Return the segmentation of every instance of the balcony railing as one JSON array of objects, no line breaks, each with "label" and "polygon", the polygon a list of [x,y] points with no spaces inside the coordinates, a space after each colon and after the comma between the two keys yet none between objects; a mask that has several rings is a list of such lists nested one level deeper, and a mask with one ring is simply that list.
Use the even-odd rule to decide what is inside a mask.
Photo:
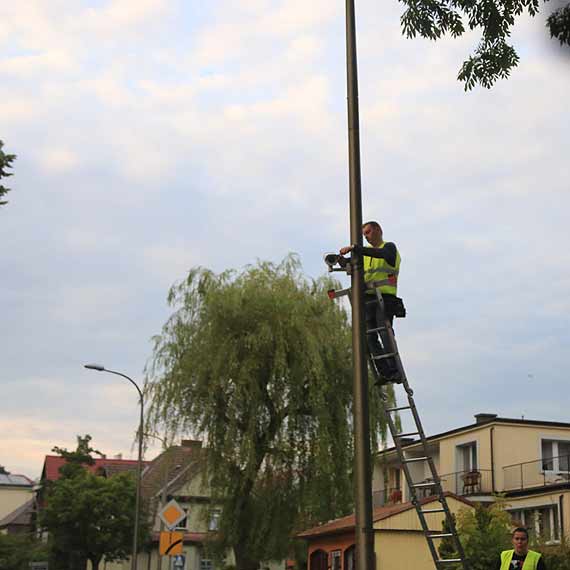
[{"label": "balcony railing", "polygon": [[397,488],[390,488],[378,490],[373,492],[373,506],[374,508],[392,505],[397,504],[402,502],[402,493],[401,489]]},{"label": "balcony railing", "polygon": [[476,469],[478,470],[461,471],[440,475],[442,486],[444,492],[450,492],[462,496],[469,496],[485,494],[489,494],[493,492],[492,483],[492,470]]},{"label": "balcony railing", "polygon": [[564,455],[555,457],[520,463],[515,464],[503,467],[504,485],[504,490],[508,491],[523,490],[531,488],[536,488],[562,484],[570,482],[570,455]]}]

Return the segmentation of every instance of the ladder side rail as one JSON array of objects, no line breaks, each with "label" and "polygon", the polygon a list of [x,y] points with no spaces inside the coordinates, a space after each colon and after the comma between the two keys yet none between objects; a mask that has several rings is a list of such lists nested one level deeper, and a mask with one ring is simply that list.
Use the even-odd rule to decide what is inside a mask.
[{"label": "ladder side rail", "polygon": [[[466,569],[464,550],[459,538],[454,520],[445,497],[440,478],[427,444],[427,439],[423,427],[413,396],[413,391],[409,385],[401,359],[393,330],[388,320],[385,320],[386,332],[392,346],[384,348],[393,352],[396,363],[403,380],[402,384],[406,392],[409,406],[422,447],[422,454],[428,458],[428,464],[434,486],[435,495],[442,506],[447,524],[457,553],[462,560],[462,566]],[[433,546],[433,541],[429,535],[427,523],[422,525],[436,564],[441,561]],[[415,496],[415,489],[410,488],[414,505],[420,519],[425,521],[424,515]],[[412,483],[407,466],[403,461],[403,454],[398,453],[409,487]],[[398,451],[400,448],[398,438],[394,438],[395,426],[392,430],[393,422],[389,412],[385,413],[388,417],[392,435]],[[384,302],[380,290],[375,288],[376,297],[383,315],[384,313]]]},{"label": "ladder side rail", "polygon": [[[413,481],[395,423],[386,406],[387,402],[385,396],[381,399],[389,427],[405,477],[411,497],[411,501],[416,511],[433,560],[437,568],[446,563],[460,563],[464,570],[468,570],[463,547],[459,539],[453,517],[444,494],[439,475],[428,449],[426,437],[413,396],[413,391],[409,385],[399,353],[393,329],[388,320],[384,319],[384,323],[389,342],[392,346],[383,348],[393,354],[402,379],[402,383],[408,399],[408,406],[404,406],[404,409],[410,409],[422,447],[423,454],[427,459],[432,481],[430,485],[435,491],[434,497],[441,505],[441,509],[433,509],[434,512],[443,512],[449,528],[449,534],[430,530],[418,496]],[[434,543],[442,534],[453,538],[454,545],[459,557],[458,559],[444,559],[440,558]],[[373,284],[367,285],[367,289],[373,289],[382,314],[384,315],[384,302],[379,289]],[[347,295],[351,302],[350,288],[338,292],[335,297]],[[374,372],[376,370],[373,359],[369,357]]]},{"label": "ladder side rail", "polygon": [[423,453],[427,460],[432,480],[436,483],[436,487],[442,507],[445,511],[445,515],[449,530],[453,535],[453,540],[456,551],[461,558],[465,561],[465,555],[464,550],[458,535],[454,519],[444,494],[443,486],[432,456],[427,447],[427,441],[425,437],[419,416],[413,397],[408,395],[408,400],[410,405],[410,409],[418,430],[421,434],[420,436],[422,444]]},{"label": "ladder side rail", "polygon": [[[421,512],[419,499],[418,499],[416,490],[413,486],[414,482],[409,469],[408,465],[405,461],[404,452],[401,444],[397,435],[397,429],[394,421],[391,415],[388,412],[386,415],[392,437],[394,441],[398,456],[403,469],[409,492],[411,496],[411,501],[417,512],[424,535],[428,537],[431,531],[430,530],[425,515]],[[428,547],[433,559],[436,564],[440,559],[436,550],[433,540],[428,540]]]}]

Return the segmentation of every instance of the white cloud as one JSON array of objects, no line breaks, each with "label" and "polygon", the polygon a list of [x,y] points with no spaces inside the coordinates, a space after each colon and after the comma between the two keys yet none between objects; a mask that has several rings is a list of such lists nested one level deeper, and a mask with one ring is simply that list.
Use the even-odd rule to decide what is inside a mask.
[{"label": "white cloud", "polygon": [[71,71],[75,69],[75,62],[73,58],[69,53],[61,51],[48,51],[42,53],[30,55],[23,55],[0,59],[0,73],[7,75],[16,75],[29,76],[39,72],[48,73],[63,73]]},{"label": "white cloud", "polygon": [[80,162],[79,156],[73,151],[67,148],[45,148],[37,152],[37,159],[43,171],[49,174],[61,174],[72,170],[78,166]]},{"label": "white cloud", "polygon": [[98,322],[104,322],[113,318],[119,318],[122,306],[128,298],[129,293],[125,288],[119,285],[87,285],[85,286],[66,286],[60,292],[50,308],[50,312],[54,320],[73,325],[91,325]]},{"label": "white cloud", "polygon": [[99,9],[92,8],[88,8],[78,17],[79,27],[110,35],[130,27],[140,25],[163,15],[168,11],[170,3],[166,0],[109,0],[105,6]]},{"label": "white cloud", "polygon": [[142,266],[146,268],[147,274],[155,276],[162,285],[166,287],[170,286],[177,280],[185,276],[191,267],[202,264],[206,261],[194,245],[190,243],[172,245],[166,244],[158,244],[144,248],[142,252]]}]

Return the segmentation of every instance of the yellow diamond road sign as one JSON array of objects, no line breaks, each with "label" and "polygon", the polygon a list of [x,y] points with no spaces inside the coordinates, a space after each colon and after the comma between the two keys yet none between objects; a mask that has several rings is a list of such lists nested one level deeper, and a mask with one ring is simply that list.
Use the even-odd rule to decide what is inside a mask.
[{"label": "yellow diamond road sign", "polygon": [[163,507],[161,511],[158,513],[160,518],[164,523],[168,529],[172,529],[186,517],[187,513],[179,506],[177,502],[173,499]]}]

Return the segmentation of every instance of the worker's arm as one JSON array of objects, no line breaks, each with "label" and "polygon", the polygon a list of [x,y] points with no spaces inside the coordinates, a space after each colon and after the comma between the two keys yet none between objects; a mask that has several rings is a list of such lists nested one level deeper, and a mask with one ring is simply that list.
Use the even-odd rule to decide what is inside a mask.
[{"label": "worker's arm", "polygon": [[397,249],[394,243],[390,242],[386,242],[383,248],[365,247],[353,245],[354,246],[348,246],[341,248],[340,252],[343,256],[351,251],[355,250],[362,255],[369,257],[385,259],[388,264],[395,267],[397,256]]}]

